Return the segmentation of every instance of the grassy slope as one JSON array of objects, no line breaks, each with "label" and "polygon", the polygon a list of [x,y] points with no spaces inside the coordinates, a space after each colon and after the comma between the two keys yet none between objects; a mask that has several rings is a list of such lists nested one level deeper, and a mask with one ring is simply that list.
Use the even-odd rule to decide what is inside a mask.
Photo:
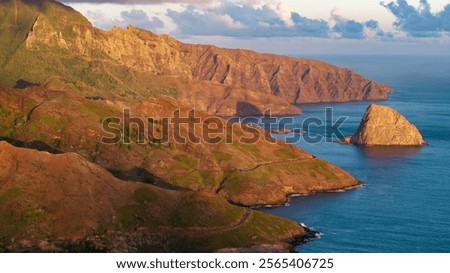
[{"label": "grassy slope", "polygon": [[[33,249],[43,241],[48,241],[56,246],[91,242],[91,250],[116,251],[203,251],[214,251],[222,248],[245,247],[266,243],[279,243],[294,236],[303,234],[303,229],[294,222],[265,214],[230,205],[226,200],[217,195],[204,192],[184,191],[180,192],[165,190],[154,186],[117,180],[104,170],[74,154],[55,155],[31,150],[17,148],[0,141],[0,158],[2,165],[0,172],[0,251],[11,251]],[[125,236],[133,239],[117,244],[118,238]],[[100,238],[93,246],[92,241]],[[149,235],[153,240],[145,240]]]},{"label": "grassy slope", "polygon": [[168,95],[177,97],[178,91],[174,83],[171,84],[169,79],[148,75],[144,77],[109,58],[109,57],[99,50],[92,48],[87,57],[79,53],[75,53],[57,46],[51,47],[45,44],[41,43],[32,48],[27,48],[25,41],[35,21],[39,17],[41,32],[36,35],[40,36],[53,32],[58,33],[69,45],[77,43],[76,39],[79,35],[74,30],[74,26],[83,29],[89,29],[94,36],[103,36],[102,32],[93,28],[91,24],[79,12],[54,1],[32,1],[39,4],[25,4],[21,1],[0,1],[0,75],[0,86],[7,86],[12,87],[16,85],[17,81],[22,80],[29,83],[42,85],[58,90],[63,89],[79,91],[89,95],[117,95],[129,97],[140,97]]},{"label": "grassy slope", "polygon": [[[236,141],[232,144],[208,144],[203,142],[199,144],[178,144],[171,136],[169,143],[163,144],[156,142],[140,145],[135,142],[139,135],[135,127],[131,128],[131,144],[118,143],[113,145],[104,145],[98,142],[105,133],[101,128],[102,119],[111,116],[122,117],[120,110],[129,106],[133,116],[154,117],[153,124],[155,131],[162,131],[161,117],[171,117],[173,109],[181,109],[181,115],[186,117],[188,108],[171,99],[152,99],[139,102],[124,101],[94,101],[88,100],[73,92],[50,91],[40,88],[33,88],[22,91],[4,88],[0,95],[0,118],[1,137],[7,137],[31,143],[38,141],[45,143],[50,148],[67,152],[75,152],[113,172],[124,179],[155,183],[158,179],[175,186],[197,190],[201,189],[219,193],[234,202],[246,205],[252,205],[285,203],[287,194],[312,192],[343,188],[356,185],[357,181],[347,173],[296,148],[281,143],[271,144],[261,141],[256,144],[237,143],[239,137],[244,135],[242,130],[234,126],[230,137]],[[186,136],[187,127],[179,132]],[[201,125],[196,125],[196,132],[200,132]],[[197,113],[204,118],[209,116]]]}]

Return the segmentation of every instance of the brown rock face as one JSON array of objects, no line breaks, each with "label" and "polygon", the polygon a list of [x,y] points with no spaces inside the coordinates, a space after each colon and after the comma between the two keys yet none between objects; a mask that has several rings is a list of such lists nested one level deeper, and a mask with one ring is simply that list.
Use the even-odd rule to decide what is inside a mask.
[{"label": "brown rock face", "polygon": [[186,61],[194,68],[192,72],[195,79],[214,81],[230,86],[237,86],[255,90],[261,93],[281,97],[292,103],[342,102],[351,101],[386,99],[388,94],[393,91],[385,84],[379,84],[369,80],[351,70],[337,67],[320,61],[287,57],[268,54],[262,54],[247,50],[233,50],[207,46],[179,44],[187,54]]},{"label": "brown rock face", "polygon": [[[74,89],[92,95],[114,94],[123,97],[144,98],[168,94],[199,110],[218,115],[251,115],[260,114],[270,107],[273,114],[299,114],[300,110],[290,104],[299,103],[335,102],[385,99],[392,90],[385,84],[378,84],[348,69],[341,68],[319,61],[256,53],[248,50],[224,49],[208,45],[185,44],[165,35],[158,35],[130,26],[126,30],[116,27],[109,31],[104,31],[94,28],[81,14],[57,2],[49,0],[39,0],[39,5],[30,4],[31,1],[0,1],[0,17],[6,17],[0,28],[0,74],[6,75],[0,79],[0,85],[14,87],[19,80],[58,89]],[[28,65],[28,70],[23,70],[24,59]]]},{"label": "brown rock face", "polygon": [[420,146],[426,144],[417,128],[398,112],[390,107],[373,104],[371,104],[367,109],[355,134],[349,141],[358,145],[387,145],[410,146]]},{"label": "brown rock face", "polygon": [[[214,46],[185,44],[165,35],[159,36],[130,26],[125,30],[117,28],[110,32],[106,32],[98,42],[96,46],[113,58],[124,62],[126,66],[131,67],[141,72],[167,76],[182,76],[196,81],[217,83],[225,86],[229,90],[239,90],[250,95],[246,102],[258,105],[264,103],[257,99],[253,99],[252,90],[268,100],[273,96],[280,97],[290,103],[338,102],[385,99],[392,90],[387,84],[378,84],[348,69],[341,68],[322,62],[314,60],[293,58],[269,54],[263,54],[248,50],[238,50],[218,48]],[[213,90],[204,92],[199,96],[189,90],[188,94],[197,98],[207,97],[211,102],[218,97]],[[236,105],[243,98],[227,97]],[[140,56],[140,60],[136,61],[135,56]]]}]

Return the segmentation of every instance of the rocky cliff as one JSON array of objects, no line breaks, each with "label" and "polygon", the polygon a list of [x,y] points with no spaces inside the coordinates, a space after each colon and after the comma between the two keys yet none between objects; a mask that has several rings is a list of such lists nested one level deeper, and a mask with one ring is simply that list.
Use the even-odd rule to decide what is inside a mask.
[{"label": "rocky cliff", "polygon": [[[320,61],[280,56],[269,54],[262,54],[246,50],[230,50],[210,46],[184,45],[180,47],[187,53],[186,60],[193,68],[192,73],[196,79],[214,81],[230,86],[239,86],[258,91],[264,94],[269,94],[284,98],[291,103],[343,102],[349,101],[386,99],[391,90],[386,84],[379,84],[369,80],[351,70],[337,67]],[[198,67],[192,65],[200,60]]]},{"label": "rocky cliff", "polygon": [[371,104],[367,109],[355,134],[346,140],[357,145],[368,146],[373,145],[420,146],[426,144],[418,129],[396,110],[386,106]]},{"label": "rocky cliff", "polygon": [[[234,88],[243,88],[256,91],[266,95],[272,95],[283,98],[292,103],[341,102],[347,101],[364,100],[386,99],[391,90],[386,84],[378,84],[365,78],[350,70],[341,68],[322,62],[313,60],[292,58],[268,54],[263,54],[252,51],[236,49],[237,50],[219,48],[214,46],[185,44],[165,35],[160,36],[129,26],[126,30],[115,28],[109,32],[104,32],[97,44],[98,49],[108,53],[112,58],[122,61],[128,66],[142,72],[168,76],[182,76],[201,81],[210,81]],[[136,62],[133,56],[140,56],[140,61]]]},{"label": "rocky cliff", "polygon": [[[0,57],[0,72],[7,76],[0,80],[0,84],[14,86],[20,81],[60,89],[72,89],[91,94],[112,94],[137,98],[153,96],[170,95],[203,111],[218,115],[243,114],[260,114],[269,107],[276,114],[294,114],[300,111],[291,103],[338,102],[358,100],[368,100],[385,99],[392,90],[385,84],[378,84],[350,70],[341,68],[318,61],[257,53],[252,51],[224,49],[206,45],[184,44],[166,35],[158,35],[130,26],[126,29],[114,28],[110,31],[102,31],[95,28],[77,12],[52,0],[29,1],[21,0],[5,0],[0,2],[0,16],[5,19],[1,27],[0,48],[4,49]],[[245,102],[252,106],[241,109],[237,108]],[[29,70],[24,70],[21,63],[28,62]]]}]

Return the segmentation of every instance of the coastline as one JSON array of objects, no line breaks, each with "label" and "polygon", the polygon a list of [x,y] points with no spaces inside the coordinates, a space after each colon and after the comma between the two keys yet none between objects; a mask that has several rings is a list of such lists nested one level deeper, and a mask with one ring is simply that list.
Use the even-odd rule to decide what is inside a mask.
[{"label": "coastline", "polygon": [[[296,222],[304,229],[305,233],[301,235],[294,235],[286,241],[288,245],[284,249],[285,251],[280,252],[285,252],[298,253],[295,250],[296,247],[306,244],[312,241],[317,238],[321,237],[320,231],[312,229],[305,224],[300,222]],[[287,201],[282,204],[252,206],[253,209],[267,208],[269,209],[278,207],[289,206],[292,198],[299,197],[303,197],[312,196],[316,194],[325,193],[340,193],[349,191],[364,187],[365,183],[359,180],[357,185],[337,189],[333,189],[321,191],[313,191],[309,193],[296,193],[287,195]],[[259,252],[266,252],[264,253],[272,252],[272,254],[274,249],[272,244],[270,247],[261,246],[257,246],[250,248],[236,249],[236,251],[223,251],[226,252],[252,252],[258,250],[264,249],[267,251],[256,251]]]},{"label": "coastline", "polygon": [[[290,200],[295,197],[304,197],[311,196],[322,193],[340,193],[345,192],[363,187],[366,186],[364,182],[358,180],[358,184],[346,187],[333,189],[323,190],[311,191],[307,193],[295,193],[287,194],[286,197],[287,201],[283,202],[284,203],[264,204],[257,205],[251,206],[247,206],[252,209],[269,208],[276,208],[278,207],[289,206]],[[242,206],[243,205],[237,204],[234,205],[238,205]]]},{"label": "coastline", "polygon": [[297,247],[310,242],[316,238],[320,238],[321,232],[316,231],[302,223],[297,224],[302,227],[305,232],[301,234],[294,235],[289,238],[283,242],[276,244],[265,244],[255,245],[250,247],[238,248],[229,248],[219,249],[216,253],[299,253],[294,249]]}]

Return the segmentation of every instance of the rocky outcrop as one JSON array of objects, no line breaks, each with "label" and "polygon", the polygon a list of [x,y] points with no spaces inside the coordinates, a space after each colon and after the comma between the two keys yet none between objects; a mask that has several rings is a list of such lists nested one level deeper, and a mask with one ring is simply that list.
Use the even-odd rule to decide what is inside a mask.
[{"label": "rocky outcrop", "polygon": [[348,142],[363,146],[379,145],[390,146],[420,146],[426,144],[418,129],[397,111],[387,106],[371,104],[367,109],[355,134],[351,137],[346,138],[345,142]]},{"label": "rocky outcrop", "polygon": [[61,32],[57,32],[50,24],[46,17],[38,14],[36,19],[28,36],[25,42],[26,47],[30,49],[35,45],[44,44],[55,44],[59,47],[65,49],[69,49],[65,39],[63,39]]},{"label": "rocky outcrop", "polygon": [[[149,96],[170,95],[200,110],[213,114],[240,115],[238,107],[245,103],[252,105],[253,110],[249,107],[242,109],[243,115],[260,113],[271,107],[274,114],[299,114],[299,110],[289,104],[301,103],[336,102],[385,99],[392,90],[385,84],[378,84],[348,69],[341,68],[319,61],[265,54],[247,50],[224,49],[213,46],[186,44],[178,41],[166,35],[158,35],[130,26],[126,30],[116,27],[109,31],[103,31],[95,28],[76,11],[52,0],[39,0],[39,5],[33,5],[26,1],[1,1],[0,6],[0,14],[5,14],[6,21],[0,28],[3,36],[15,36],[14,45],[1,45],[0,48],[11,48],[12,52],[6,50],[0,60],[8,60],[4,67],[0,67],[0,73],[9,76],[0,80],[0,84],[13,86],[18,79],[37,84],[44,84],[50,78],[60,77],[71,88],[97,95],[105,92],[123,96],[144,98]],[[26,59],[34,67],[47,67],[38,71],[22,71],[21,59]],[[10,10],[15,7],[20,18],[16,23],[21,25],[13,26],[14,18]],[[160,92],[168,89],[175,92]],[[0,43],[8,41],[2,37]]]},{"label": "rocky outcrop", "polygon": [[[97,44],[98,48],[107,53],[114,59],[124,62],[127,66],[143,72],[167,76],[182,76],[201,81],[210,81],[234,88],[242,88],[255,91],[267,95],[272,95],[283,98],[292,103],[338,102],[364,100],[386,99],[388,94],[392,91],[386,84],[378,84],[365,78],[350,70],[341,68],[319,61],[287,57],[270,54],[262,54],[248,50],[218,48],[214,46],[185,44],[165,35],[160,36],[130,26],[125,30],[115,27],[111,32],[104,32]],[[141,56],[137,63],[135,56]]]},{"label": "rocky outcrop", "polygon": [[[165,35],[159,36],[130,26],[125,30],[116,27],[110,32],[104,32],[102,38],[98,40],[97,47],[104,52],[108,53],[111,57],[122,61],[128,66],[142,72],[166,76],[182,76],[199,81],[210,81],[232,88],[252,90],[266,96],[275,96],[280,97],[291,103],[343,102],[350,101],[385,99],[392,90],[388,85],[374,82],[348,69],[341,68],[319,61],[281,56],[270,54],[263,54],[248,50],[219,48],[214,46],[185,44]],[[214,92],[204,92],[202,95],[214,99]],[[134,56],[141,56],[138,62]]]},{"label": "rocky outcrop", "polygon": [[195,79],[214,81],[230,86],[238,86],[258,91],[264,94],[271,94],[285,99],[291,103],[345,102],[350,101],[385,99],[392,90],[385,84],[379,84],[369,80],[351,70],[337,67],[320,61],[300,58],[293,58],[269,54],[262,54],[247,50],[237,50],[223,49],[211,46],[205,46],[181,44],[181,48],[186,52],[186,59],[193,69],[193,75]]}]

